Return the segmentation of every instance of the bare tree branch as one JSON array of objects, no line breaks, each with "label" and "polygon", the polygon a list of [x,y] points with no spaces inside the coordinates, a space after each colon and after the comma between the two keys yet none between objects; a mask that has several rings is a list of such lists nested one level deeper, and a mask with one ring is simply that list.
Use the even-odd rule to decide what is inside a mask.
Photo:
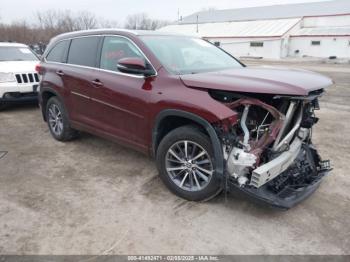
[{"label": "bare tree branch", "polygon": [[[80,30],[85,30],[97,28],[117,28],[121,26],[118,22],[109,20],[102,18],[98,18],[92,13],[85,11],[74,13],[68,10],[56,10],[52,9],[41,12],[36,12],[34,15],[35,20],[34,24],[29,24],[24,20],[9,24],[0,23],[0,41],[8,41],[19,42],[27,44],[47,44],[52,37],[62,33]],[[125,23],[125,28],[131,29],[150,30],[155,30],[170,23],[167,21],[152,19],[145,13],[141,13],[128,16]]]},{"label": "bare tree branch", "polygon": [[140,13],[136,14],[130,15],[126,18],[125,27],[125,28],[129,29],[144,30],[155,30],[166,25],[170,24],[170,22],[168,21],[153,19],[149,18],[147,14],[145,13]]}]

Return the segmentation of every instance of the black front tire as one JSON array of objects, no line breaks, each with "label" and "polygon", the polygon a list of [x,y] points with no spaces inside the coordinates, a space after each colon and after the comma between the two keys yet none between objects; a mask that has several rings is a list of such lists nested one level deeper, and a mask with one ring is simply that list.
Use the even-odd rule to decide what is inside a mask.
[{"label": "black front tire", "polygon": [[[193,126],[184,126],[173,130],[164,137],[161,142],[157,150],[157,155],[156,157],[158,170],[161,178],[164,183],[168,188],[171,191],[176,195],[187,200],[192,201],[206,201],[212,199],[222,191],[221,180],[219,176],[215,170],[215,160],[212,145],[210,140],[208,136],[203,133],[200,129]],[[187,141],[192,142],[198,145],[204,149],[208,154],[211,159],[212,166],[214,171],[209,182],[203,189],[196,191],[190,191],[182,189],[179,185],[175,183],[168,173],[166,165],[167,157],[168,152],[171,147],[179,141]]]},{"label": "black front tire", "polygon": [[[68,117],[67,112],[64,107],[63,103],[56,97],[51,97],[48,101],[46,107],[46,118],[51,135],[57,140],[62,142],[67,141],[68,141],[75,139],[78,135],[78,131],[75,130],[71,128]],[[58,109],[60,113],[61,118],[62,128],[60,132],[56,132],[53,127],[50,123],[50,108],[51,108],[54,107]]]}]

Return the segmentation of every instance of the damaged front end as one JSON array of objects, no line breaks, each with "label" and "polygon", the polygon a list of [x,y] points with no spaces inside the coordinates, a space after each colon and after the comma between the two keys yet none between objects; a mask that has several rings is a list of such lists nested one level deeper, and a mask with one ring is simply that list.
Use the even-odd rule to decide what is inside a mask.
[{"label": "damaged front end", "polygon": [[240,94],[217,90],[209,93],[213,98],[225,104],[235,112],[237,116],[217,123],[215,127],[222,142],[226,167],[228,189],[236,189],[264,202],[274,206],[287,209],[297,204],[310,195],[316,190],[324,176],[331,170],[329,161],[323,161],[312,144],[312,127],[319,121],[315,116],[314,111],[319,109],[318,98],[323,94],[323,90],[314,91],[307,96],[283,96],[261,95],[255,97],[250,94]]}]

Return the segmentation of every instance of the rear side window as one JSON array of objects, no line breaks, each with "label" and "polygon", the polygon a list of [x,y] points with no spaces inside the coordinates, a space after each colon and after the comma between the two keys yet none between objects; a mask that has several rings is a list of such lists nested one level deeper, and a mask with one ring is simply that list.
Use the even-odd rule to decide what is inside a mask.
[{"label": "rear side window", "polygon": [[85,37],[74,39],[72,40],[69,51],[68,60],[67,62],[70,64],[85,66],[92,67],[96,67],[97,56],[100,38],[100,37],[95,36],[93,37]]},{"label": "rear side window", "polygon": [[54,62],[64,63],[66,58],[67,50],[68,50],[69,42],[70,41],[66,40],[58,43],[53,47],[49,53],[46,58],[47,61]]}]

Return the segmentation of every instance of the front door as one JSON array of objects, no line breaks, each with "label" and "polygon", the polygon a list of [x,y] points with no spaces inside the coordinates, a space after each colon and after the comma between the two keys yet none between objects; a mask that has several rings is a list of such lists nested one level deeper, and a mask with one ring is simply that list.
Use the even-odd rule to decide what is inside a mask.
[{"label": "front door", "polygon": [[145,59],[144,55],[141,52],[129,39],[119,36],[108,36],[104,38],[102,46],[100,66],[101,70],[95,75],[95,80],[101,84],[98,88],[94,88],[91,96],[95,117],[99,122],[99,126],[104,131],[111,134],[128,143],[140,147],[146,147],[146,133],[148,112],[148,107],[147,102],[151,92],[151,79],[140,75],[125,74],[118,71],[117,66],[119,60],[128,57],[139,57]]}]

